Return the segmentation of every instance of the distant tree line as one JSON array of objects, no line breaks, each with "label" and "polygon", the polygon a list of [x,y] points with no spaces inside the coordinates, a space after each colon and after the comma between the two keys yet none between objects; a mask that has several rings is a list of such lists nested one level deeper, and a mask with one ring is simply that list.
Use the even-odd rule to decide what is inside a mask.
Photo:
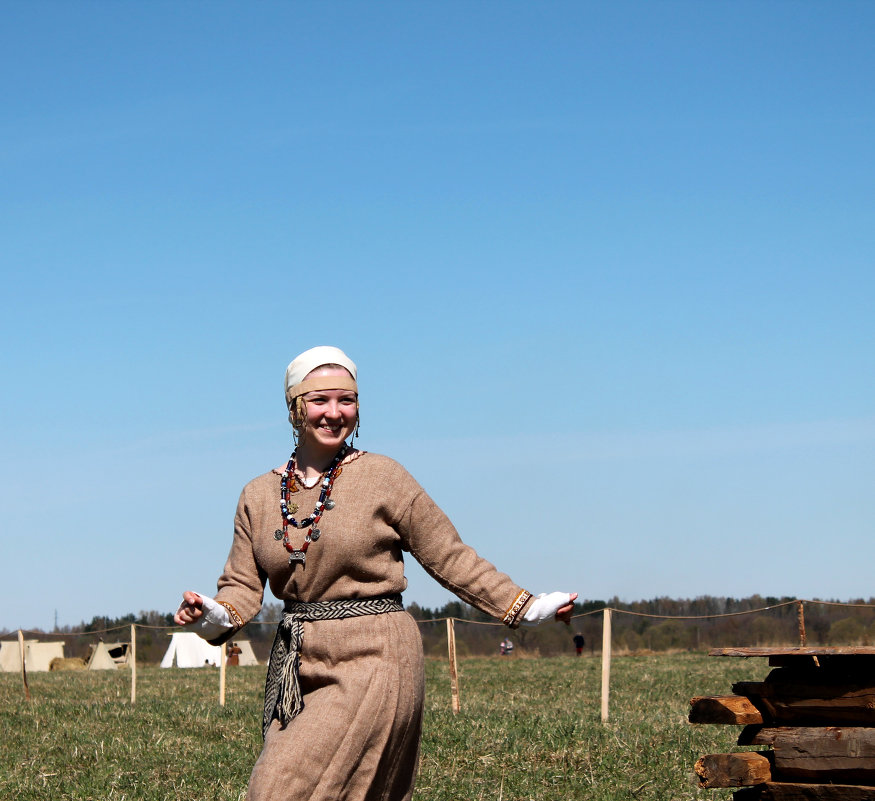
[{"label": "distant tree line", "polygon": [[[692,599],[675,599],[664,597],[628,603],[615,598],[607,600],[587,600],[576,603],[571,626],[553,625],[528,628],[523,626],[509,634],[516,646],[515,652],[548,655],[572,652],[571,636],[579,631],[586,640],[585,653],[601,652],[603,610],[606,606],[618,611],[612,615],[612,649],[617,653],[639,653],[673,651],[700,651],[716,647],[797,645],[800,641],[799,607],[794,598],[753,595],[742,599],[727,597],[702,596]],[[421,624],[426,653],[436,655],[446,653],[446,623],[425,623],[450,616],[466,623],[455,625],[456,647],[460,654],[497,654],[500,642],[507,632],[501,627],[477,625],[493,619],[459,601],[452,601],[440,608],[431,609],[410,603],[408,610]],[[875,599],[843,602],[804,602],[802,612],[806,642],[810,645],[875,645]]]},{"label": "distant tree line", "polygon": [[[445,657],[447,645],[446,618],[453,618],[457,651],[461,655],[498,655],[499,643],[507,634],[515,644],[515,654],[548,655],[573,652],[571,638],[577,631],[585,635],[585,653],[594,654],[601,650],[603,610],[606,606],[619,611],[612,615],[612,648],[617,654],[674,651],[701,651],[714,647],[795,645],[800,643],[799,609],[793,598],[754,595],[743,599],[703,596],[692,599],[658,598],[627,603],[617,598],[576,602],[571,626],[558,625],[524,626],[510,632],[487,615],[456,599],[434,610],[412,602],[405,608],[419,622],[426,656]],[[50,632],[34,632],[27,635],[65,635],[65,653],[69,656],[83,656],[95,639],[128,641],[130,624],[136,624],[138,663],[158,663],[169,643],[168,629],[174,627],[172,612],[143,611],[116,618],[97,616],[87,623],[59,628]],[[840,602],[805,601],[803,607],[805,633],[808,645],[875,645],[875,599]],[[266,603],[257,617],[238,635],[250,641],[259,660],[267,658],[283,608],[281,603]]]}]

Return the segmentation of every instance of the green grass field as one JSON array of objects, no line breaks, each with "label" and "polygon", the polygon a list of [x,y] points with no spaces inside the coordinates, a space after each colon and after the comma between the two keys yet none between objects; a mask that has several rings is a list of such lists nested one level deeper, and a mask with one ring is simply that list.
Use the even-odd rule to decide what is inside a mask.
[{"label": "green grass field", "polygon": [[[665,801],[732,798],[730,792],[697,790],[691,769],[699,755],[733,750],[737,729],[726,726],[693,726],[686,722],[689,699],[695,695],[728,694],[734,681],[764,677],[766,662],[682,654],[614,658],[611,685],[611,720],[604,726],[600,720],[600,661],[596,658],[471,658],[460,661],[461,715],[451,713],[447,663],[439,660],[427,661],[427,697],[420,773],[414,798],[418,801],[580,799],[590,801]],[[19,673],[0,673],[0,722],[3,732],[3,755],[0,767],[0,799],[31,801],[53,799],[142,801],[237,801],[244,797],[249,772],[260,748],[259,720],[264,667],[228,669],[226,707],[219,707],[217,669],[184,670],[138,669],[137,705],[131,707],[129,672],[32,673],[29,678],[33,700],[25,702]]]}]

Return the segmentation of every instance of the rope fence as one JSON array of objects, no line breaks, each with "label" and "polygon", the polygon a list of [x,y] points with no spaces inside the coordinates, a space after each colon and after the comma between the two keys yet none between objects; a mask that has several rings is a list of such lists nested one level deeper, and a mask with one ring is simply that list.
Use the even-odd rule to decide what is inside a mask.
[{"label": "rope fence", "polygon": [[[82,632],[50,632],[23,630],[0,635],[0,672],[20,672],[25,701],[33,700],[27,670],[85,670],[100,656],[107,667],[130,669],[130,704],[137,703],[138,639],[141,645],[141,660],[143,664],[155,663],[156,648],[162,652],[166,640],[155,642],[154,633],[171,635],[185,631],[179,627],[132,623],[132,624]],[[614,621],[616,616],[665,621],[700,621],[747,617],[795,606],[796,637],[800,646],[806,646],[805,606],[818,606],[875,610],[874,603],[847,603],[831,601],[792,599],[754,609],[697,615],[674,615],[643,612],[606,606],[572,615],[572,624],[601,616],[601,718],[604,723],[609,717],[611,660],[615,648]],[[442,617],[417,621],[429,656],[438,656],[438,649],[444,649],[449,665],[452,713],[458,714],[462,707],[458,676],[456,624],[506,630],[501,622]],[[219,669],[218,704],[224,707],[226,700],[226,675],[231,647],[231,665],[242,650],[232,642],[215,648],[213,665]],[[77,640],[72,649],[82,655],[69,657],[63,655],[64,642],[58,638]],[[251,621],[248,627],[275,627],[278,621]],[[526,635],[526,628],[514,632],[523,645]],[[590,630],[590,651],[595,656],[592,632]],[[533,656],[540,656],[539,648],[530,649]],[[439,634],[441,623],[445,624],[445,634]],[[482,648],[484,638],[482,634],[477,637]],[[106,638],[111,635],[116,640],[107,644]],[[267,648],[272,638],[263,638]],[[508,653],[503,642],[501,654]],[[875,621],[871,627],[875,639]],[[114,664],[105,663],[106,658],[111,659]],[[128,640],[121,639],[127,633]]]}]

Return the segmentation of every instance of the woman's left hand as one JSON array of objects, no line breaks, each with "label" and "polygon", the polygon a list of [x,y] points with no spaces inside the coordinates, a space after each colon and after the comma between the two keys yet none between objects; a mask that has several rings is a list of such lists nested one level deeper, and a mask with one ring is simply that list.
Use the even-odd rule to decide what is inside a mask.
[{"label": "woman's left hand", "polygon": [[578,593],[572,593],[570,599],[569,603],[557,610],[555,615],[555,619],[558,623],[560,621],[568,625],[570,624],[571,618],[573,611],[573,606],[574,602],[578,597]]}]

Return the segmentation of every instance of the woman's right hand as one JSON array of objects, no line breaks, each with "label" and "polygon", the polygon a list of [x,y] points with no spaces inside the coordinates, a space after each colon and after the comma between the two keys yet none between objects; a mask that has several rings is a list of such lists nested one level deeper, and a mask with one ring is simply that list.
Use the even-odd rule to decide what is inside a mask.
[{"label": "woman's right hand", "polygon": [[555,614],[555,620],[558,622],[564,622],[566,625],[570,625],[571,618],[574,608],[574,603],[578,597],[578,593],[571,593],[570,596],[569,602],[558,609]]},{"label": "woman's right hand", "polygon": [[197,593],[190,591],[183,592],[183,602],[177,611],[174,616],[174,621],[179,625],[184,626],[195,622],[203,616],[203,599]]}]

